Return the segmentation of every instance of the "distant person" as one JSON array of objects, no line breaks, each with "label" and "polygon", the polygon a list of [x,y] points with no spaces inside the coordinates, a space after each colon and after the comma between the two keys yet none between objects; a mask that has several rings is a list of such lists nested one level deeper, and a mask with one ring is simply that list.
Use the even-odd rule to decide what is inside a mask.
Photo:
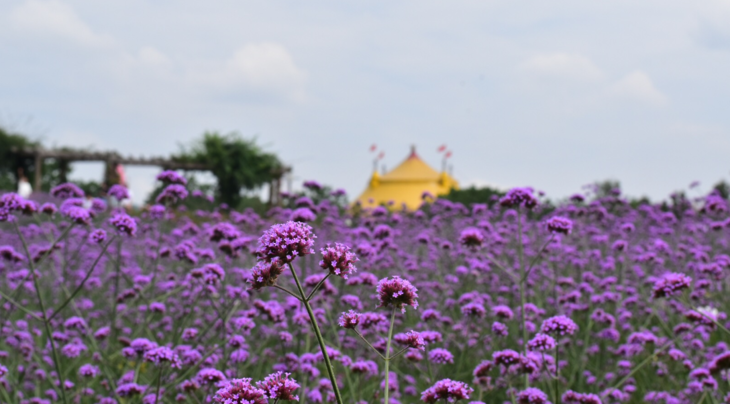
[{"label": "distant person", "polygon": [[26,199],[30,197],[33,191],[32,187],[30,183],[24,173],[23,169],[21,167],[18,171],[19,175],[18,186],[17,194]]},{"label": "distant person", "polygon": [[87,193],[83,201],[82,206],[83,208],[88,210],[92,208],[93,202],[93,197],[89,194]]},{"label": "distant person", "polygon": [[133,193],[131,189],[127,189],[127,192],[129,197],[124,199],[120,201],[120,204],[125,210],[130,211],[132,208],[132,203]]},{"label": "distant person", "polygon": [[127,184],[126,174],[122,165],[116,162],[114,168],[118,178],[119,182],[119,184],[123,186],[128,189],[129,189],[128,182]]},{"label": "distant person", "polygon": [[118,163],[115,163],[114,168],[119,181],[119,184],[125,187],[127,190],[129,197],[119,201],[120,206],[129,211],[132,209],[132,201],[133,195],[131,190],[128,184],[126,174],[122,165]]}]

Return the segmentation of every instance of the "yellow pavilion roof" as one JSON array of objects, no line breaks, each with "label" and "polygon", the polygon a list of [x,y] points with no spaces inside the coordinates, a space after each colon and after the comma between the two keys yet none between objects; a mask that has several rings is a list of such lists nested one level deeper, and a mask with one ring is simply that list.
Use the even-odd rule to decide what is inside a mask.
[{"label": "yellow pavilion roof", "polygon": [[367,188],[356,200],[363,207],[374,207],[393,202],[392,208],[399,209],[405,204],[406,208],[410,210],[415,210],[421,205],[423,192],[428,192],[435,196],[447,194],[452,189],[458,189],[458,182],[445,172],[439,173],[422,160],[415,151],[415,147],[413,147],[409,156],[399,165],[389,172],[381,176],[377,171],[373,173]]}]

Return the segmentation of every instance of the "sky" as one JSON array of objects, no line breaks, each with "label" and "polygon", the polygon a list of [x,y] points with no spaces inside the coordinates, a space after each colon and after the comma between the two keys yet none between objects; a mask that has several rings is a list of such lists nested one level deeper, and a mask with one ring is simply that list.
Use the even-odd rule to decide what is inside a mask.
[{"label": "sky", "polygon": [[[441,167],[437,148],[445,143],[452,152],[453,175],[464,185],[531,186],[557,199],[579,192],[585,184],[608,179],[620,181],[626,194],[661,199],[697,180],[705,191],[730,172],[730,1],[627,0],[481,1],[343,1],[139,0],[3,0],[0,11],[0,124],[42,139],[48,144],[111,150],[130,155],[167,155],[192,142],[206,131],[237,132],[258,142],[293,167],[294,190],[306,179],[346,189],[352,199],[364,189],[372,171],[372,143],[386,154],[381,164],[390,170],[407,156],[411,145],[435,168]],[[130,184],[138,200],[153,188],[157,168],[127,168]],[[72,178],[101,180],[101,164],[76,164]]]}]

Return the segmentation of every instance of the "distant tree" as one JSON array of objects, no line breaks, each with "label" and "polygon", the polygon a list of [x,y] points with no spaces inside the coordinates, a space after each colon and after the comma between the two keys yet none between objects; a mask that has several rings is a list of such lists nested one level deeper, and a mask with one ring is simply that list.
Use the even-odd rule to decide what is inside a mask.
[{"label": "distant tree", "polygon": [[276,171],[282,169],[282,164],[275,154],[266,152],[256,143],[255,139],[245,139],[239,133],[220,134],[216,132],[206,132],[201,139],[194,143],[189,150],[184,150],[173,158],[179,161],[194,162],[208,165],[217,180],[217,185],[216,189],[217,199],[228,204],[231,208],[238,208],[243,198],[242,191],[257,189],[269,182],[275,177]]},{"label": "distant tree", "polygon": [[483,187],[479,188],[472,186],[468,188],[456,190],[457,189],[453,189],[446,195],[440,197],[454,202],[458,202],[468,206],[475,203],[485,203],[490,205],[490,206],[497,202],[500,197],[504,196],[504,192],[494,188],[488,187]]},{"label": "distant tree", "polygon": [[[25,135],[13,132],[0,126],[0,190],[16,190],[19,177],[19,172],[23,172],[32,184],[35,176],[35,162],[33,157],[29,156],[20,156],[12,150],[16,149],[33,148],[40,146],[40,142],[29,138]],[[71,172],[70,163],[63,161],[58,161],[54,159],[45,159],[42,169],[41,186],[43,191],[48,191],[52,187],[67,179],[62,177],[64,172],[67,174]]]},{"label": "distant tree", "polygon": [[32,141],[23,135],[11,132],[5,129],[0,127],[0,189],[5,190],[15,190],[17,187],[19,169],[23,171],[27,177],[31,178],[34,173],[34,162],[32,158],[26,157],[21,157],[12,152],[12,148],[24,148],[38,146],[37,142]]},{"label": "distant tree", "polygon": [[597,182],[592,185],[592,190],[594,193],[596,199],[601,199],[609,197],[618,197],[621,193],[621,185],[619,181],[615,180],[606,180]]},{"label": "distant tree", "polygon": [[716,184],[713,188],[725,199],[727,199],[730,195],[730,184],[729,184],[724,180],[722,180]]}]

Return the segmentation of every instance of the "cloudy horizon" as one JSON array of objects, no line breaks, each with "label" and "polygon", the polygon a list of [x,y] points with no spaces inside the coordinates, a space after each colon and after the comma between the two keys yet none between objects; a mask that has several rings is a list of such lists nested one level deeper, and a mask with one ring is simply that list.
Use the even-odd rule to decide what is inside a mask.
[{"label": "cloudy horizon", "polygon": [[[730,3],[726,1],[691,2],[669,1],[554,2],[438,1],[344,3],[332,1],[306,2],[173,1],[9,0],[0,7],[0,123],[55,145],[86,147],[135,155],[168,155],[212,129],[257,138],[259,143],[294,168],[295,186],[310,178],[347,191],[352,200],[365,188],[372,169],[371,143],[385,151],[384,166],[392,169],[406,157],[413,143],[427,163],[440,169],[439,145],[446,144],[451,151],[454,176],[464,185],[531,186],[557,199],[579,191],[583,185],[607,179],[620,181],[626,194],[659,200],[699,179],[704,191],[730,174],[730,117],[723,108],[730,93]],[[157,168],[128,168],[130,183],[138,201],[152,189]],[[101,164],[77,164],[72,178],[101,179]]]}]

